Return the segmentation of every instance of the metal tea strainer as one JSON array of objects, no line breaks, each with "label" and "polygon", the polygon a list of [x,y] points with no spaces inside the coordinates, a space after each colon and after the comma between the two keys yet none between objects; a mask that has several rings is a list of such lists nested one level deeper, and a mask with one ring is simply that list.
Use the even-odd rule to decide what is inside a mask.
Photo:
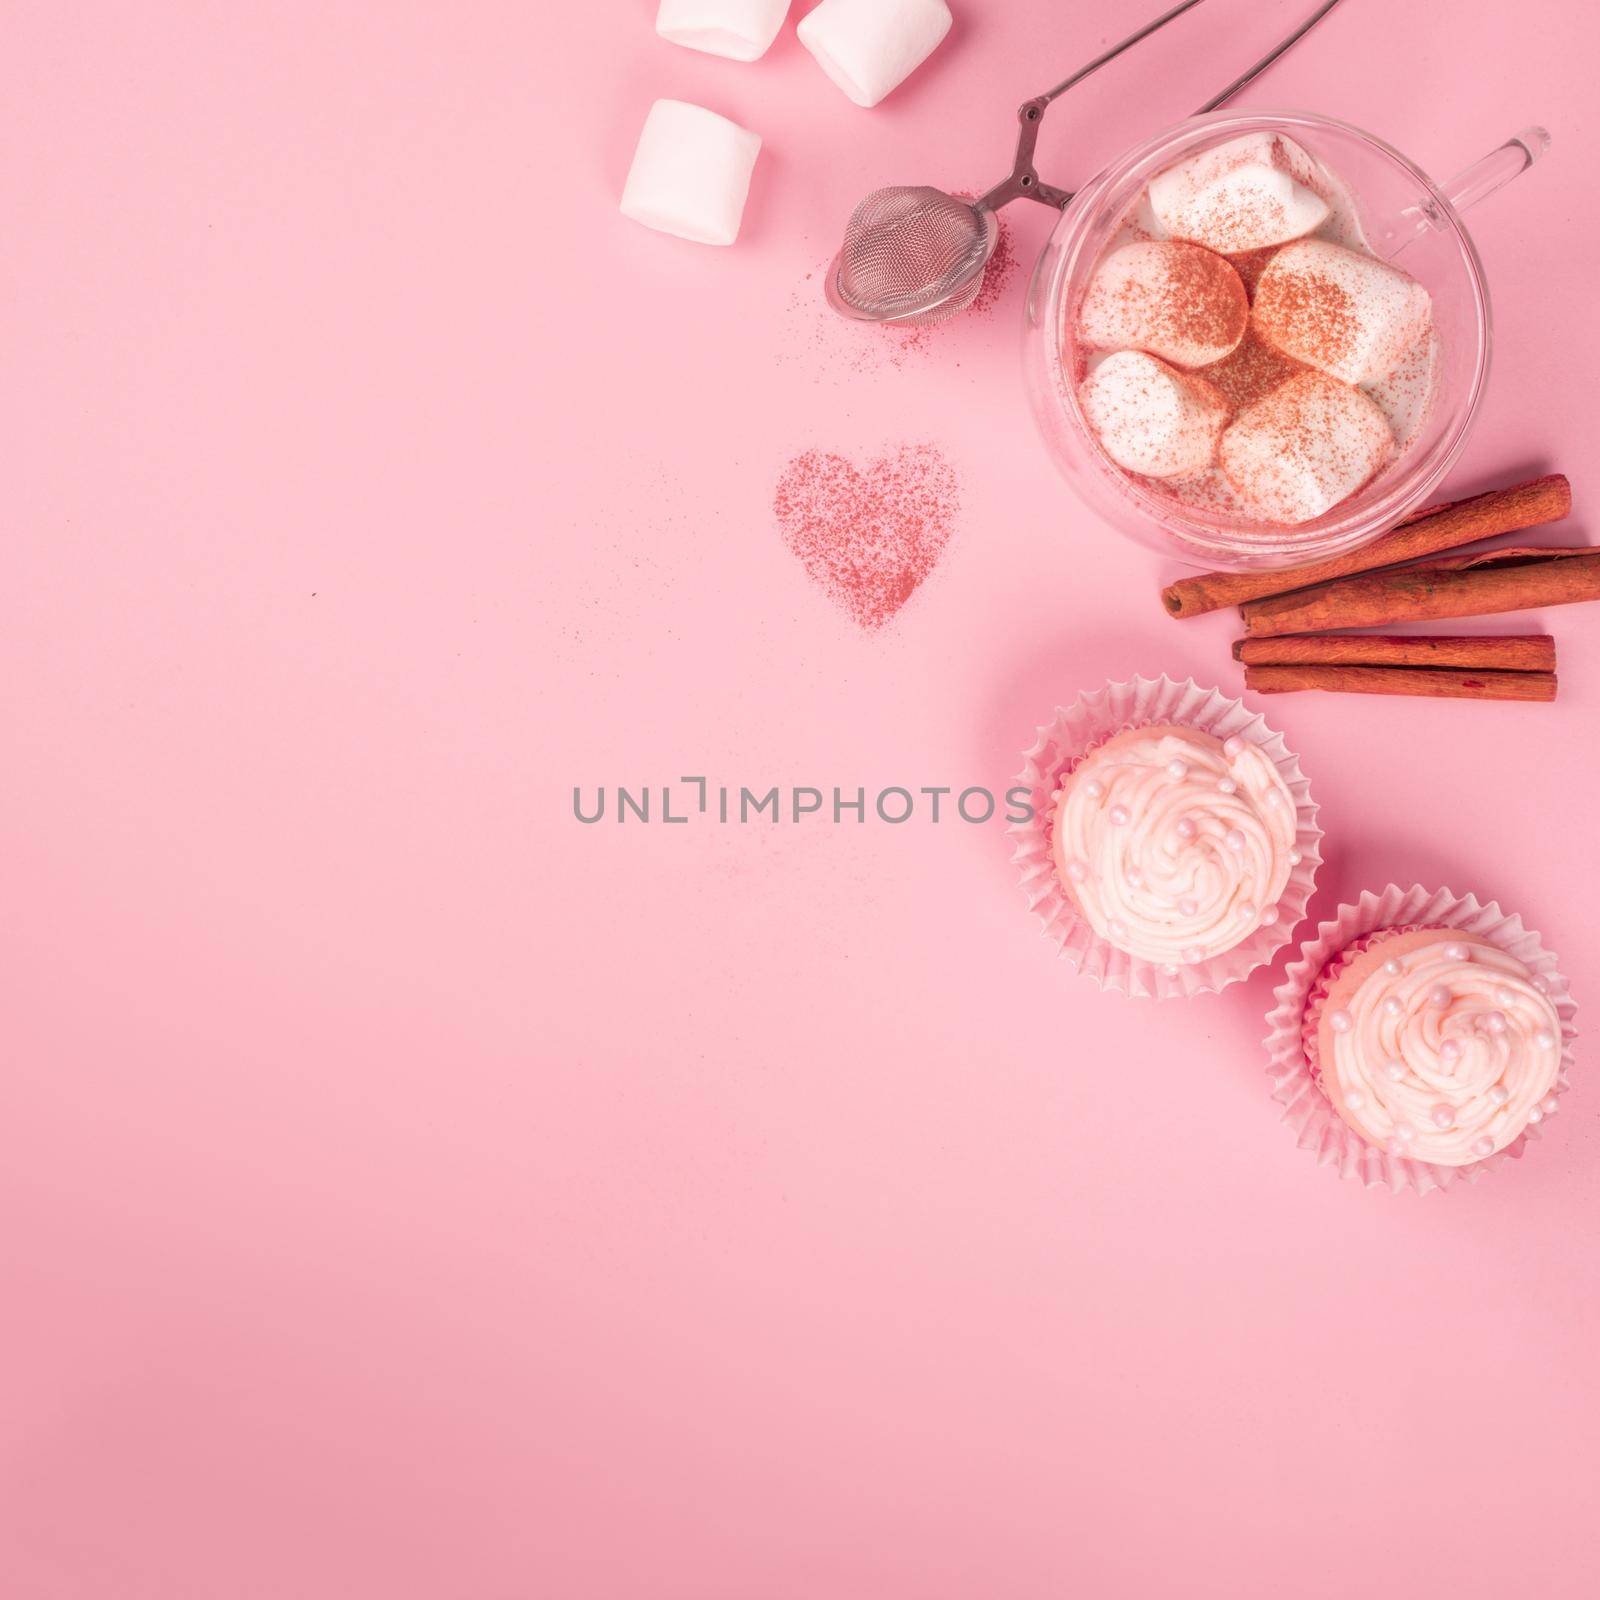
[{"label": "metal tea strainer", "polygon": [[[965,310],[977,296],[998,233],[997,210],[1020,196],[1063,209],[1073,194],[1040,181],[1032,162],[1042,116],[1051,102],[1115,58],[1202,1],[1183,0],[1042,94],[1019,107],[1020,132],[1011,174],[976,200],[968,201],[931,186],[896,185],[875,190],[858,205],[848,222],[842,247],[825,274],[827,300],[840,314],[856,320],[911,326],[938,323]],[[1295,30],[1199,110],[1200,115],[1221,106],[1282,55],[1339,3],[1325,0]]]}]

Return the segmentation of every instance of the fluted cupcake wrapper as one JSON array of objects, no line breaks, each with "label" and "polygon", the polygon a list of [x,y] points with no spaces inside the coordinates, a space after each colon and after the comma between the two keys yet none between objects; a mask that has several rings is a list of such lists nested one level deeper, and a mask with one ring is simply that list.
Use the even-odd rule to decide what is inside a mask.
[{"label": "fluted cupcake wrapper", "polygon": [[1542,1134],[1540,1125],[1530,1125],[1508,1146],[1485,1159],[1454,1168],[1395,1156],[1367,1141],[1339,1116],[1323,1090],[1306,1054],[1303,1025],[1308,1005],[1326,997],[1328,966],[1353,946],[1360,947],[1375,933],[1421,927],[1453,928],[1482,937],[1518,959],[1545,984],[1560,1020],[1562,1045],[1556,1085],[1558,1095],[1568,1087],[1573,1057],[1575,1005],[1554,956],[1517,916],[1504,914],[1496,902],[1481,903],[1474,895],[1391,884],[1378,893],[1364,892],[1355,903],[1342,905],[1302,945],[1275,994],[1265,1042],[1274,1094],[1301,1147],[1312,1152],[1320,1165],[1336,1166],[1341,1176],[1355,1176],[1365,1186],[1424,1194],[1478,1179],[1508,1159],[1520,1159],[1529,1142]]},{"label": "fluted cupcake wrapper", "polygon": [[[1141,997],[1184,998],[1221,989],[1268,963],[1291,940],[1314,891],[1322,831],[1316,821],[1317,809],[1297,758],[1261,716],[1216,689],[1163,677],[1111,683],[1084,693],[1040,728],[1015,782],[1030,792],[1032,818],[1008,828],[1027,901],[1065,960],[1102,987]],[[1126,953],[1098,935],[1058,879],[1051,851],[1055,799],[1066,776],[1087,754],[1116,734],[1142,726],[1181,725],[1223,740],[1236,736],[1257,747],[1275,765],[1296,807],[1296,845],[1301,855],[1278,902],[1279,918],[1275,925],[1258,927],[1237,946],[1214,957],[1193,964],[1164,964]]]}]

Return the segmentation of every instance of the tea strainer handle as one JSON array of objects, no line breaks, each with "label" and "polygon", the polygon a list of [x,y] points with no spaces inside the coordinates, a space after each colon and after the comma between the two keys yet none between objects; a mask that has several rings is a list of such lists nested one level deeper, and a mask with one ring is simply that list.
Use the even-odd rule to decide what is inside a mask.
[{"label": "tea strainer handle", "polygon": [[[1018,110],[1020,130],[1011,173],[978,200],[979,209],[996,210],[1017,198],[1029,198],[1061,210],[1070,202],[1073,193],[1041,181],[1032,161],[1042,118],[1050,103],[1118,56],[1202,1],[1183,0],[1080,68],[1055,87],[1024,103]],[[1281,41],[1199,109],[1203,115],[1223,105],[1292,47],[1337,5],[1340,0],[1322,0],[1321,4]],[[1506,178],[1496,178],[1490,187],[1498,187]]]}]

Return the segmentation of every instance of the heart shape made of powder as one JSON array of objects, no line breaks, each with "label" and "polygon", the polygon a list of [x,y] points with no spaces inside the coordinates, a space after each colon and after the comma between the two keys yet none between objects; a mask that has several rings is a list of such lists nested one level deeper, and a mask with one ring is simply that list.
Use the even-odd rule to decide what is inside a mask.
[{"label": "heart shape made of powder", "polygon": [[958,481],[946,458],[931,444],[905,446],[860,468],[840,455],[813,449],[795,457],[783,471],[774,493],[773,508],[783,538],[812,580],[862,628],[872,632],[888,623],[932,571],[950,538],[959,504]]}]

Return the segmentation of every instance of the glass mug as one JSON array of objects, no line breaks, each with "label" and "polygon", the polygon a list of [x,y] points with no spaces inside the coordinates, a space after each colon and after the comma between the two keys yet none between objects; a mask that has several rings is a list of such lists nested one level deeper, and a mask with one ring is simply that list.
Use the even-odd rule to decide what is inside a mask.
[{"label": "glass mug", "polygon": [[[1549,144],[1543,129],[1525,130],[1441,188],[1408,159],[1378,138],[1334,119],[1307,113],[1221,113],[1197,117],[1171,128],[1133,149],[1077,192],[1058,220],[1031,277],[1025,312],[1025,369],[1034,415],[1053,458],[1081,497],[1126,535],[1183,560],[1226,570],[1271,569],[1341,554],[1369,542],[1424,503],[1456,461],[1464,446],[1486,383],[1492,344],[1490,305],[1482,265],[1459,213],[1528,168]],[[1305,148],[1351,190],[1357,219],[1375,256],[1397,262],[1429,290],[1442,349],[1437,395],[1424,426],[1405,452],[1354,495],[1310,523],[1287,527],[1184,505],[1124,472],[1106,456],[1084,416],[1063,352],[1063,330],[1075,328],[1083,295],[1097,263],[1153,176],[1217,143],[1260,132],[1283,134]]]}]

